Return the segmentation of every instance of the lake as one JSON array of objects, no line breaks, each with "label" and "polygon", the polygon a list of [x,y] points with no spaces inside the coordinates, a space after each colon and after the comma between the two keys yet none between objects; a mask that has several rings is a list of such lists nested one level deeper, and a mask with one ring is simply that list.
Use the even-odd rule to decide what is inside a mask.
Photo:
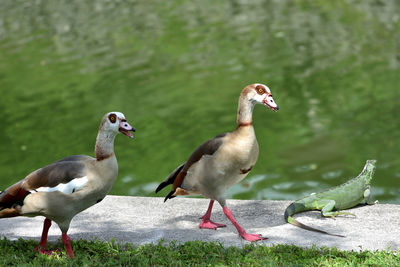
[{"label": "lake", "polygon": [[372,197],[383,203],[400,203],[400,125],[400,3],[396,1],[354,1],[350,0],[326,1],[244,1],[166,1],[114,0],[80,1],[76,0],[48,1],[0,0],[0,188],[4,189],[38,168],[69,155],[78,154],[93,155],[95,140],[101,117],[109,111],[121,111],[137,131],[133,140],[121,135],[116,138],[115,147],[120,169],[118,179],[111,192],[118,195],[155,196],[154,189],[177,166],[184,162],[198,145],[220,133],[235,129],[238,96],[247,84],[261,82],[269,86],[280,109],[277,114],[260,105],[255,107],[253,120],[260,149],[258,162],[245,180],[227,192],[229,198],[244,199],[294,199],[335,186],[359,174],[367,159],[378,159],[377,168],[372,187]]}]

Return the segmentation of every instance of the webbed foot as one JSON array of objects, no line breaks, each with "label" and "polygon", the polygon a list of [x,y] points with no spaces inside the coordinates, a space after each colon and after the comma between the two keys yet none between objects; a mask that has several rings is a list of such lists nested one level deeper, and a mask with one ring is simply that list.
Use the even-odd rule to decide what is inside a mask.
[{"label": "webbed foot", "polygon": [[203,219],[199,225],[199,228],[202,229],[212,229],[216,230],[217,228],[226,227],[226,226],[227,225],[223,224],[216,223],[210,220],[204,219]]},{"label": "webbed foot", "polygon": [[61,252],[61,250],[60,249],[50,250],[45,250],[47,249],[40,247],[42,246],[39,246],[34,249],[34,250],[38,252],[40,254],[48,255],[49,256],[53,254],[53,253],[57,253],[57,254]]},{"label": "webbed foot", "polygon": [[266,240],[267,238],[261,236],[261,234],[252,234],[242,233],[244,234],[239,234],[239,236],[240,236],[244,239],[251,242],[254,242],[262,240]]}]

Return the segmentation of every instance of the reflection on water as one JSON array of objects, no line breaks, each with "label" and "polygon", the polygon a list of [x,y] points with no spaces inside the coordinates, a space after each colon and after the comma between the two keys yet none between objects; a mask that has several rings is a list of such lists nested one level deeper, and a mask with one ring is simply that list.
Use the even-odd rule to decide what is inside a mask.
[{"label": "reflection on water", "polygon": [[373,184],[373,196],[384,202],[400,203],[399,115],[400,109],[400,45],[400,4],[396,1],[279,1],[123,1],[114,0],[82,1],[43,1],[3,0],[0,6],[0,169],[1,175],[0,188],[4,188],[37,168],[70,154],[83,153],[92,155],[98,124],[102,115],[111,110],[121,110],[137,130],[134,141],[120,136],[115,140],[121,175],[111,194],[152,196],[155,185],[186,159],[200,143],[220,133],[234,129],[238,95],[245,84],[263,82],[269,85],[281,110],[275,114],[260,106],[255,107],[254,122],[260,147],[260,159],[245,181],[231,188],[229,197],[251,199],[292,199],[339,184],[358,174],[367,159],[377,158],[378,167]]}]

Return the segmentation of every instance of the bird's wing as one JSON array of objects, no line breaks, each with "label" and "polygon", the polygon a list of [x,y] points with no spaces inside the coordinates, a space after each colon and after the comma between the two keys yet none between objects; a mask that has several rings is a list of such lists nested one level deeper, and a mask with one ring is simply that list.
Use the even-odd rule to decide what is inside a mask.
[{"label": "bird's wing", "polygon": [[72,156],[58,161],[37,170],[31,173],[24,179],[9,187],[0,193],[0,208],[8,207],[24,199],[29,193],[37,191],[57,191],[55,190],[64,191],[67,185],[71,185],[68,188],[77,183],[82,187],[82,181],[78,179],[85,176],[85,165],[84,161],[93,158],[86,156]]},{"label": "bird's wing", "polygon": [[226,135],[226,133],[216,136],[216,137],[205,142],[196,149],[185,163],[181,165],[170,174],[164,182],[159,185],[156,192],[157,192],[167,185],[169,184],[173,184],[172,191],[166,196],[165,200],[173,197],[172,195],[174,194],[176,189],[180,187],[188,171],[192,165],[198,161],[205,155],[212,155],[219,149],[223,142],[223,139]]}]

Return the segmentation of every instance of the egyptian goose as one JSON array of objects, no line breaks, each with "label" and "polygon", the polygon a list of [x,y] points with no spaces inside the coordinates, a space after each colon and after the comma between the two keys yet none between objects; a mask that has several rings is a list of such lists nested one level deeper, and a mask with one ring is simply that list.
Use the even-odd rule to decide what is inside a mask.
[{"label": "egyptian goose", "polygon": [[172,183],[172,191],[165,197],[165,201],[179,195],[200,194],[210,199],[208,210],[202,218],[199,228],[216,229],[220,227],[224,227],[227,225],[216,223],[210,220],[212,208],[215,200],[222,206],[224,213],[236,228],[240,237],[249,241],[256,241],[266,239],[257,234],[249,234],[239,225],[226,205],[225,191],[231,186],[239,182],[244,179],[257,161],[259,150],[254,129],[252,123],[252,113],[255,104],[263,104],[275,112],[279,109],[272,96],[270,89],[266,86],[262,84],[251,84],[244,88],[239,98],[237,118],[237,128],[232,132],[219,135],[212,139],[207,141],[195,150],[186,162],[177,167],[156,189],[156,193],[168,185]]},{"label": "egyptian goose", "polygon": [[95,145],[95,158],[84,155],[76,155],[65,158],[32,172],[22,180],[0,193],[0,218],[5,218],[19,216],[45,216],[42,235],[39,245],[35,250],[42,254],[50,254],[50,251],[46,251],[47,235],[52,221],[56,222],[62,232],[62,239],[69,257],[73,258],[73,253],[67,232],[73,217],[80,212],[101,201],[110,190],[117,177],[118,171],[117,161],[114,152],[114,138],[120,132],[133,139],[132,131],[136,131],[126,120],[123,114],[119,112],[110,112],[102,118]]}]

